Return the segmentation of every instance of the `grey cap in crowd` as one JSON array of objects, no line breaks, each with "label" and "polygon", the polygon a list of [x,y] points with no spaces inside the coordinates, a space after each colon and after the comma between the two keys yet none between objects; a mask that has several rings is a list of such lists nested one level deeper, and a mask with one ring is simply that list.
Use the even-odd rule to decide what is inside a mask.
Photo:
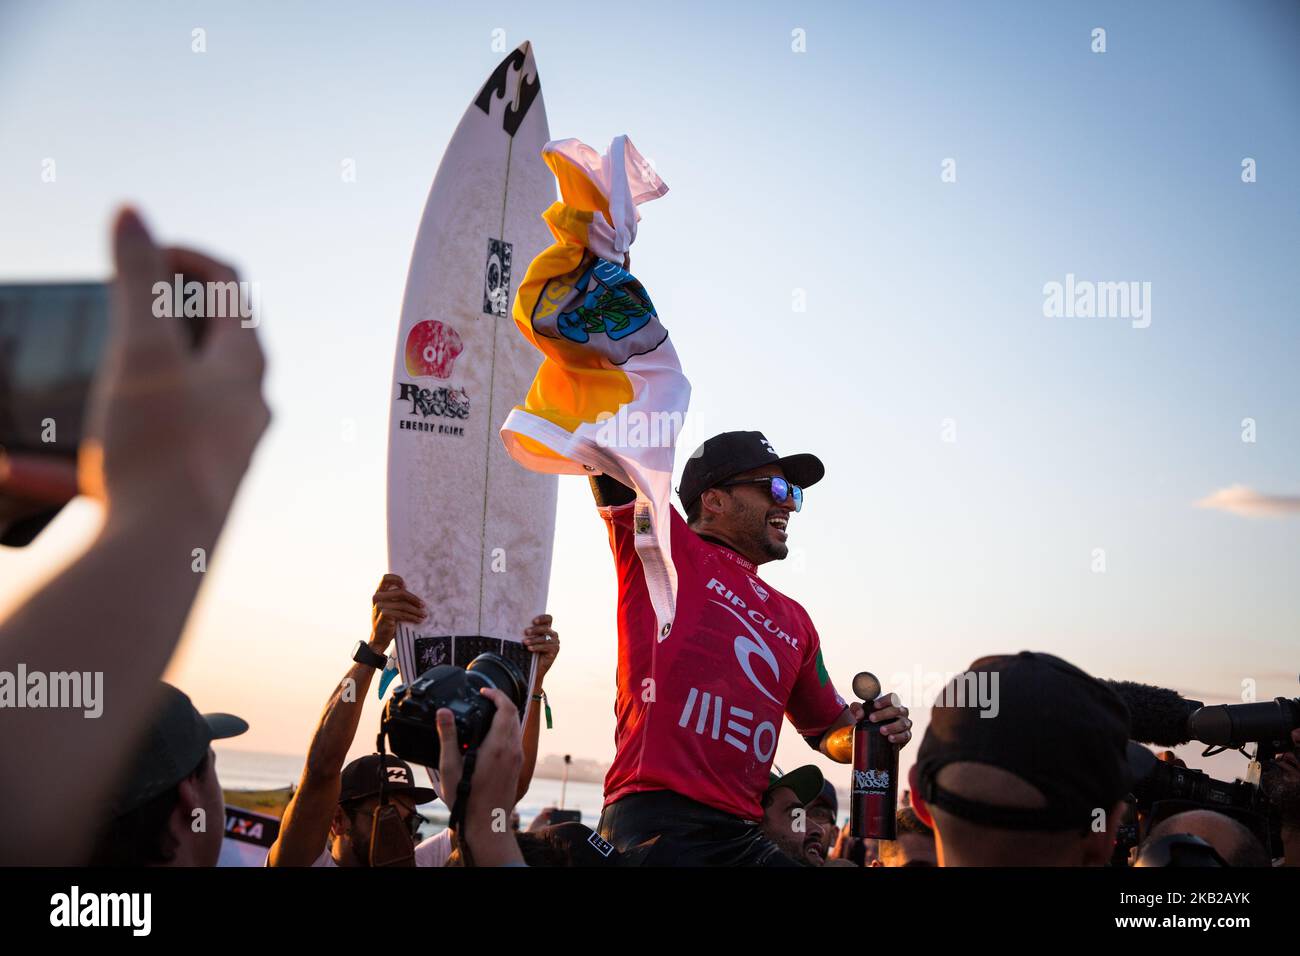
[{"label": "grey cap in crowd", "polygon": [[238,716],[222,713],[200,714],[185,693],[169,684],[160,681],[158,705],[153,719],[139,743],[132,763],[111,804],[112,816],[117,817],[136,809],[192,774],[205,756],[212,741],[241,735],[248,730],[248,724]]}]

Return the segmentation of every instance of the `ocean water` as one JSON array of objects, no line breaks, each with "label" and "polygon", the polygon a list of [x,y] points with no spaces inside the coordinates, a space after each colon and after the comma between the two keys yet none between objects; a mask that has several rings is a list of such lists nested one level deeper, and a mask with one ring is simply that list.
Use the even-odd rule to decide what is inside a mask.
[{"label": "ocean water", "polygon": [[[299,756],[222,749],[214,747],[217,757],[216,767],[223,788],[256,790],[281,788],[298,782],[306,758]],[[555,806],[582,811],[582,823],[595,828],[603,802],[603,787],[599,784],[569,781],[566,787],[559,780],[534,777],[527,792],[517,806],[522,828],[526,828],[543,807]],[[442,801],[435,801],[420,808],[428,823],[421,835],[430,835],[446,825],[448,812]]]}]

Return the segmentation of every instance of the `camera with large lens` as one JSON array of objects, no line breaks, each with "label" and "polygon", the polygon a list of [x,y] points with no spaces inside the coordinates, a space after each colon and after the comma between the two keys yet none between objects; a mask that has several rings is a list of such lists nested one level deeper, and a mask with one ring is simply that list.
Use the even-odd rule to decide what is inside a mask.
[{"label": "camera with large lens", "polygon": [[1257,759],[1263,761],[1294,748],[1290,738],[1292,731],[1300,727],[1300,698],[1278,697],[1271,701],[1209,706],[1203,706],[1190,715],[1188,722],[1188,732],[1193,739],[1225,749],[1238,749],[1250,743],[1258,744]]},{"label": "camera with large lens", "polygon": [[[1208,809],[1236,819],[1252,831],[1274,857],[1280,852],[1282,818],[1293,818],[1300,809],[1300,793],[1290,786],[1278,759],[1281,755],[1300,751],[1292,736],[1300,726],[1300,697],[1207,706],[1166,688],[1127,681],[1104,681],[1123,700],[1130,713],[1129,767],[1134,781],[1130,800],[1135,810],[1153,820],[1188,809]],[[1202,757],[1237,751],[1248,760],[1246,778],[1229,781],[1217,779],[1204,772],[1159,760],[1144,744],[1173,747],[1196,741],[1206,745]],[[1136,833],[1125,830],[1125,844],[1134,845]]]},{"label": "camera with large lens", "polygon": [[1236,820],[1252,832],[1272,855],[1278,855],[1281,838],[1278,816],[1267,795],[1260,786],[1242,780],[1226,781],[1217,779],[1202,771],[1152,759],[1149,771],[1135,783],[1132,791],[1137,806],[1142,812],[1153,815],[1153,821],[1175,813],[1196,809],[1212,810]]},{"label": "camera with large lens", "polygon": [[1229,782],[1214,778],[1202,771],[1156,760],[1145,778],[1135,782],[1133,790],[1139,806],[1145,808],[1164,800],[1179,800],[1203,805],[1208,808],[1227,810],[1233,809],[1253,813],[1259,811],[1261,801],[1258,788],[1241,780]]},{"label": "camera with large lens", "polygon": [[526,679],[518,667],[497,653],[483,653],[474,658],[466,669],[450,665],[440,665],[425,672],[408,685],[399,686],[385,706],[382,718],[380,740],[386,737],[391,751],[401,759],[437,769],[440,759],[440,745],[436,724],[436,713],[444,707],[453,713],[462,753],[473,751],[481,744],[491,724],[496,708],[492,700],[479,692],[484,688],[492,687],[506,694],[523,714],[527,690]]}]

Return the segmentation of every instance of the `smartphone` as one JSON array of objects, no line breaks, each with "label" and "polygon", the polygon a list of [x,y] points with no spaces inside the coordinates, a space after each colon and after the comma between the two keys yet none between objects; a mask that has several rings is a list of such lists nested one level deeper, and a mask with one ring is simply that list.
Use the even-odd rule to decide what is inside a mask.
[{"label": "smartphone", "polygon": [[[0,283],[0,545],[18,547],[28,544],[76,493],[75,462],[84,433],[87,398],[108,337],[110,285],[101,281]],[[190,348],[197,348],[205,336],[206,319],[186,315],[182,320]],[[173,301],[174,315],[185,316],[180,301]],[[184,287],[185,276],[179,276],[176,291]]]},{"label": "smartphone", "polygon": [[30,543],[76,493],[75,460],[84,430],[87,394],[106,341],[108,321],[108,286],[105,282],[84,281],[63,283],[0,283],[0,545],[19,548]]},{"label": "smartphone", "polygon": [[0,284],[0,448],[10,452],[57,456],[74,462],[82,438],[88,390],[105,345],[108,327],[108,285],[103,282]]}]

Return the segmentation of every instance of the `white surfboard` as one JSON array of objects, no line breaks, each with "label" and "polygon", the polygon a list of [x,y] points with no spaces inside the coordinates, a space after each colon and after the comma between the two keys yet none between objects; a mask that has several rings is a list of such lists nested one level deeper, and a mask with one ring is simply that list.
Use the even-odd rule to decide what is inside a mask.
[{"label": "white surfboard", "polygon": [[508,456],[497,433],[503,420],[528,391],[542,357],[517,331],[509,314],[516,288],[532,259],[552,240],[540,214],[556,199],[554,178],[540,156],[550,134],[531,45],[526,42],[502,61],[472,99],[446,150],[432,186],[416,238],[402,308],[392,383],[387,496],[389,566],[431,608],[428,620],[418,627],[401,625],[396,643],[401,676],[407,682],[437,664],[465,665],[482,651],[501,653],[531,675],[532,655],[521,645],[522,631],[545,609],[554,532],[557,478],[523,469]]}]

